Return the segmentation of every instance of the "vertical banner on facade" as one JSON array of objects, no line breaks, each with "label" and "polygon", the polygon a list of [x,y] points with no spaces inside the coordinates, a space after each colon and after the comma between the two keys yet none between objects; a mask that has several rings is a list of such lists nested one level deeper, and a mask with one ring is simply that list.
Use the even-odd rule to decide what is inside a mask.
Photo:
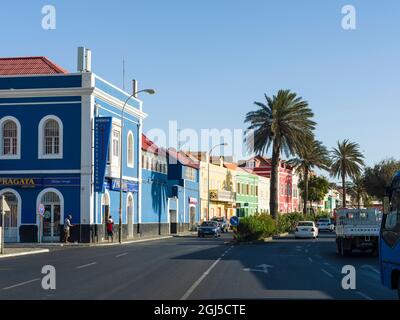
[{"label": "vertical banner on facade", "polygon": [[107,162],[111,130],[112,122],[112,117],[95,117],[94,130],[94,192],[104,192],[104,183],[105,173]]}]

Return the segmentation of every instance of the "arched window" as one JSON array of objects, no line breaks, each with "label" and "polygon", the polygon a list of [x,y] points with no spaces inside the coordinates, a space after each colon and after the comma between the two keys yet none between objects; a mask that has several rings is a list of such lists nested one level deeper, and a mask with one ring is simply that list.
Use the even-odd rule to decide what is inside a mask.
[{"label": "arched window", "polygon": [[43,118],[40,122],[39,127],[39,158],[46,159],[57,159],[62,158],[63,154],[63,126],[61,121],[58,117],[54,116],[48,116]]},{"label": "arched window", "polygon": [[131,131],[128,133],[127,142],[127,163],[128,167],[133,168],[134,166],[134,144],[133,135]]},{"label": "arched window", "polygon": [[1,127],[0,133],[1,139],[0,143],[1,143],[0,157],[3,159],[20,159],[20,123],[16,118],[12,117],[5,117],[0,120],[0,129]]}]

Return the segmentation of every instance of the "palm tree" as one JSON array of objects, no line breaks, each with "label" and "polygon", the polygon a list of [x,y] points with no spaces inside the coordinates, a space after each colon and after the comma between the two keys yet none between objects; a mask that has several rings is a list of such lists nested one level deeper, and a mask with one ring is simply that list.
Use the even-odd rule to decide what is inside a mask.
[{"label": "palm tree", "polygon": [[362,171],[362,167],[364,166],[364,157],[361,152],[358,144],[347,139],[337,143],[337,147],[332,149],[331,153],[332,155],[331,173],[333,177],[340,178],[342,181],[343,195],[342,207],[346,207],[346,178],[349,177],[353,179],[360,175]]},{"label": "palm tree", "polygon": [[368,195],[366,191],[365,182],[364,178],[360,175],[357,175],[357,176],[353,178],[351,188],[354,192],[356,194],[357,206],[359,210],[361,207],[361,200],[365,200],[364,201],[368,199]]},{"label": "palm tree", "polygon": [[330,162],[329,153],[326,147],[321,142],[314,139],[310,139],[305,142],[300,150],[297,158],[292,159],[287,162],[294,167],[296,171],[300,173],[302,177],[303,181],[304,188],[303,211],[304,216],[307,214],[307,210],[309,183],[309,177],[310,171],[315,168],[322,169],[328,171],[330,170]]},{"label": "palm tree", "polygon": [[316,123],[312,120],[313,114],[306,101],[289,90],[279,90],[277,94],[270,98],[265,94],[266,103],[256,102],[254,104],[259,107],[256,111],[247,112],[245,122],[250,123],[246,136],[246,143],[250,152],[254,152],[260,154],[265,154],[272,145],[272,165],[270,195],[270,211],[273,218],[277,218],[278,208],[278,174],[281,152],[283,152],[288,156],[297,154],[305,140],[313,138],[313,133]]}]

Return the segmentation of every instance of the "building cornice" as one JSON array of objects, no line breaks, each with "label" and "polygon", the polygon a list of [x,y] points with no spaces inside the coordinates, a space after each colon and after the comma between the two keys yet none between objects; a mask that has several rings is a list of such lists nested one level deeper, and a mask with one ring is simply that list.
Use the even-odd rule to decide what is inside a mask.
[{"label": "building cornice", "polygon": [[19,98],[42,97],[55,97],[76,96],[91,95],[95,89],[93,87],[85,88],[77,87],[79,88],[57,88],[51,89],[53,88],[39,89],[38,88],[32,89],[14,89],[0,90],[0,98]]},{"label": "building cornice", "polygon": [[[123,105],[124,107],[124,102],[101,90],[95,87],[94,92],[94,96],[115,107],[122,111]],[[147,114],[136,108],[128,104],[127,104],[125,108],[125,112],[140,119],[143,119],[147,117]]]}]

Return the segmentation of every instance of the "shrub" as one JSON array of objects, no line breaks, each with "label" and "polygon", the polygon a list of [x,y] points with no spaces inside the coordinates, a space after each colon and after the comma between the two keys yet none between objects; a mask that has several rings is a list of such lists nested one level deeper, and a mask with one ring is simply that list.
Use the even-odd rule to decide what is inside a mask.
[{"label": "shrub", "polygon": [[294,212],[293,213],[281,214],[278,216],[277,221],[277,233],[279,233],[292,232],[295,228],[298,222],[304,219],[302,213]]},{"label": "shrub", "polygon": [[240,223],[236,229],[236,239],[239,241],[254,241],[261,240],[265,238],[269,237],[275,234],[276,228],[276,223],[274,219],[270,215],[264,214],[257,214],[253,216],[247,216],[240,219]]}]

